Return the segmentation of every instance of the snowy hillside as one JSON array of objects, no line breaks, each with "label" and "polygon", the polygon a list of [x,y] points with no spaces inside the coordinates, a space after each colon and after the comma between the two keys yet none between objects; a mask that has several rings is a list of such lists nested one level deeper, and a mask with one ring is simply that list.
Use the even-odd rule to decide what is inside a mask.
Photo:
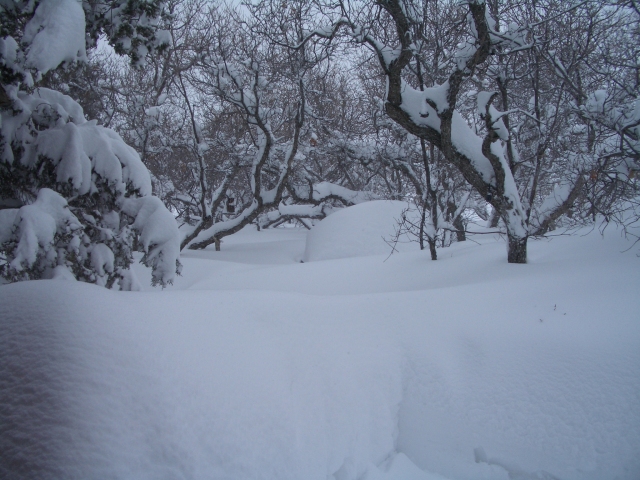
[{"label": "snowy hillside", "polygon": [[[358,205],[326,219],[333,226],[308,233],[299,229],[250,230],[225,238],[221,251],[189,251],[182,257],[183,275],[172,288],[118,293],[92,285],[61,280],[25,282],[0,287],[0,478],[129,479],[481,480],[486,479],[638,480],[640,472],[640,257],[614,229],[530,242],[528,266],[506,263],[504,240],[485,235],[440,251],[437,263],[413,244],[388,258],[388,247],[371,246],[387,233],[368,231],[367,216]],[[373,255],[363,256],[344,239],[362,237]]]}]

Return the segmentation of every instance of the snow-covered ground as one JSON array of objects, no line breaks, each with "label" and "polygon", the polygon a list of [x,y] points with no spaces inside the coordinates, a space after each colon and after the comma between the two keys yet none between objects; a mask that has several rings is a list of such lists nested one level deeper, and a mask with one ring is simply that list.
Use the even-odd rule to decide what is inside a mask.
[{"label": "snow-covered ground", "polygon": [[[371,228],[390,207],[371,202],[335,214],[308,234],[302,229],[245,230],[225,240],[220,251],[186,252],[182,277],[170,289],[115,293],[96,286],[60,280],[28,282],[0,287],[0,478],[129,479],[465,480],[490,479],[637,480],[640,476],[640,267],[637,249],[613,230],[529,242],[529,265],[507,265],[504,241],[485,234],[440,251],[437,263],[411,243],[390,257],[381,237],[386,224]],[[150,274],[139,270],[140,281],[147,286]]]}]

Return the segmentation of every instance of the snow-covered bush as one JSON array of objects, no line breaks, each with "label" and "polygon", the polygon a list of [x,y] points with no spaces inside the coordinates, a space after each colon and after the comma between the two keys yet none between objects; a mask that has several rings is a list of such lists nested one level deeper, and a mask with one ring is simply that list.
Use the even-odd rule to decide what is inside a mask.
[{"label": "snow-covered bush", "polygon": [[42,75],[66,62],[81,61],[86,58],[86,41],[91,45],[97,30],[105,31],[114,45],[136,46],[134,50],[121,47],[137,62],[159,41],[157,18],[161,11],[159,3],[110,2],[110,21],[88,3],[71,0],[44,0],[39,2],[0,4],[0,17],[3,27],[0,42],[0,274],[7,282],[64,276],[112,288],[117,285],[122,289],[135,288],[136,282],[129,269],[134,249],[142,249],[145,253],[142,262],[153,269],[153,284],[170,284],[179,270],[179,236],[173,216],[157,198],[152,197],[149,173],[134,149],[125,144],[117,133],[85,119],[81,106],[71,98],[59,92],[37,86],[37,81]]}]

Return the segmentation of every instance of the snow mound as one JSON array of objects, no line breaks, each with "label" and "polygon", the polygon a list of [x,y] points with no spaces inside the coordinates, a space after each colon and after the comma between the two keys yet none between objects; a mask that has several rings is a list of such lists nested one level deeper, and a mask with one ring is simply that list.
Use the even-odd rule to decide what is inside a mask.
[{"label": "snow mound", "polygon": [[371,464],[365,474],[360,480],[447,480],[445,477],[419,469],[404,453],[399,453],[388,460],[379,468]]},{"label": "snow mound", "polygon": [[[261,261],[275,252],[276,238],[299,253],[302,241],[296,231],[246,231],[239,239],[229,238],[229,256],[214,260],[221,252],[196,251],[185,266],[185,290],[146,292],[117,292],[78,282],[52,281],[21,282],[0,287],[0,478],[128,479],[373,480],[633,480],[640,478],[640,337],[637,248],[612,231],[531,241],[529,265],[506,264],[503,241],[484,235],[480,243],[461,242],[433,263],[425,251],[403,253],[382,264],[378,256],[321,262],[268,264]],[[250,244],[259,263],[250,265],[232,262],[236,255],[251,259]],[[197,280],[211,270],[209,283]]]},{"label": "snow mound", "polygon": [[[415,208],[405,202],[399,201],[378,200],[363,203],[340,210],[327,217],[317,224],[308,234],[303,261],[313,261],[388,254],[392,253],[392,247],[388,242],[392,241],[398,228],[398,222],[405,210],[411,208],[409,214],[415,219],[417,215]],[[395,248],[399,250],[418,249],[417,244],[411,244],[408,236],[404,234]]]},{"label": "snow mound", "polygon": [[[381,326],[369,326],[365,318],[349,325],[334,311],[334,320],[324,318],[321,298],[302,304],[292,295],[248,292],[229,298],[209,291],[194,302],[170,293],[127,295],[80,282],[34,281],[0,287],[0,478],[129,479],[202,479],[325,480],[346,464],[360,476],[370,463],[379,464],[392,451],[401,391],[401,351]],[[293,317],[278,319],[274,303],[287,306]],[[248,312],[237,312],[240,305],[250,308]],[[307,308],[319,313],[310,318]]]}]

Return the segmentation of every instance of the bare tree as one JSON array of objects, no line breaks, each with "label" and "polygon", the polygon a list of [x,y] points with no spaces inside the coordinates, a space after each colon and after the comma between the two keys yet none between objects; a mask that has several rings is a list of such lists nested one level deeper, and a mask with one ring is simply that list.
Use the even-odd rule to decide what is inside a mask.
[{"label": "bare tree", "polygon": [[[578,14],[589,21],[576,24],[585,47],[573,49],[575,60],[582,70],[592,68],[588,61],[590,42],[599,43],[592,34],[604,32],[603,25],[612,26],[610,10],[593,8],[589,1],[569,6],[553,2],[517,3],[491,2],[488,8],[484,1],[472,0],[461,6],[442,2],[458,19],[441,38],[456,38],[456,46],[435,40],[431,49],[424,49],[425,42],[433,37],[439,25],[425,20],[435,13],[428,6],[440,3],[408,0],[381,0],[372,6],[340,1],[331,18],[330,5],[325,4],[329,26],[308,31],[307,38],[334,39],[340,31],[345,31],[355,42],[367,46],[375,55],[386,78],[386,95],[384,107],[387,115],[406,130],[439,150],[444,157],[493,208],[496,216],[504,222],[508,239],[508,262],[525,264],[527,237],[546,233],[562,215],[567,214],[583,192],[593,158],[602,158],[602,149],[607,142],[601,138],[596,149],[576,157],[565,148],[566,155],[549,155],[561,143],[556,131],[576,125],[570,121],[571,101],[566,94],[572,89],[567,76],[560,83],[544,84],[549,63],[562,72],[563,66],[556,61],[557,53],[549,45],[562,36],[553,23],[564,22]],[[522,98],[516,88],[529,81],[533,96],[533,108],[522,107]],[[628,121],[619,129],[629,133],[635,127]],[[524,159],[518,153],[519,145],[531,151]],[[435,80],[430,88],[423,85],[424,75]],[[549,165],[554,165],[553,174],[547,175]],[[635,134],[625,133],[622,137],[632,139]],[[560,92],[548,95],[548,87]],[[499,23],[506,16],[510,23]],[[517,137],[527,128],[530,133]],[[470,100],[475,100],[474,108],[470,109]],[[435,72],[447,71],[445,77]],[[430,198],[434,190],[427,188]]]}]

